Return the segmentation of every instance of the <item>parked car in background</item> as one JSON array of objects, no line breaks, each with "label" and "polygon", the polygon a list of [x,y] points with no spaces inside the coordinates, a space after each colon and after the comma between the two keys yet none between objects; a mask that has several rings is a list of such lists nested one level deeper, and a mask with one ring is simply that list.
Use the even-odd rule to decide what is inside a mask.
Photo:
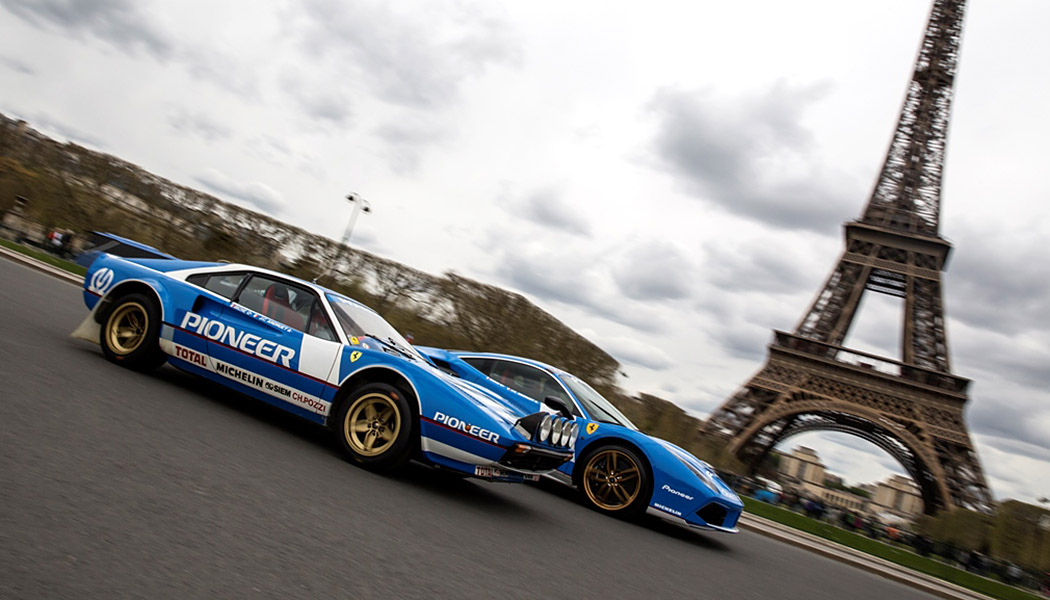
[{"label": "parked car in background", "polygon": [[773,504],[779,503],[783,494],[783,489],[781,485],[777,483],[762,477],[756,477],[756,488],[752,496],[758,500]]}]

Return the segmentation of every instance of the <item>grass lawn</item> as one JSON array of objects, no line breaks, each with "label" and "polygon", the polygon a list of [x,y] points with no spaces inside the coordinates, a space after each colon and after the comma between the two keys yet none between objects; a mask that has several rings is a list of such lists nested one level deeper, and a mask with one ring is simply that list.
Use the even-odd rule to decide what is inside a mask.
[{"label": "grass lawn", "polygon": [[898,564],[913,570],[933,576],[985,595],[1004,600],[1043,600],[1041,596],[968,572],[929,558],[925,558],[908,550],[878,541],[767,503],[744,496],[745,510],[750,513],[835,542]]},{"label": "grass lawn", "polygon": [[0,245],[51,265],[81,276],[85,274],[87,270],[85,267],[63,259],[61,259],[42,251],[6,240],[0,239]]}]

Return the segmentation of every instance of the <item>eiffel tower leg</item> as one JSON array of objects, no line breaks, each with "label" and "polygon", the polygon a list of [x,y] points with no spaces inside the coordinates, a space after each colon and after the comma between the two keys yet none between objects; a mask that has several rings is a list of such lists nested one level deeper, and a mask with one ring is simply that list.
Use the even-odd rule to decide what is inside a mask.
[{"label": "eiffel tower leg", "polygon": [[753,456],[748,465],[748,475],[754,475],[776,445],[781,441],[783,433],[789,429],[799,417],[796,415],[785,420],[777,426],[775,433],[768,432],[764,432],[764,435],[768,435],[768,440],[761,444],[760,448]]},{"label": "eiffel tower leg", "polygon": [[945,472],[950,495],[954,505],[978,511],[986,512],[992,508],[994,504],[979,461],[969,440],[964,444],[942,441],[935,445]]},{"label": "eiffel tower leg", "polygon": [[863,293],[868,269],[861,265],[841,259],[796,329],[801,335],[833,344],[842,343]]},{"label": "eiffel tower leg", "polygon": [[902,349],[905,363],[917,365],[945,373],[951,373],[951,367],[944,325],[945,321],[941,299],[941,286],[939,277],[935,279],[911,277],[908,282],[910,292],[906,298],[905,327],[905,337]]}]

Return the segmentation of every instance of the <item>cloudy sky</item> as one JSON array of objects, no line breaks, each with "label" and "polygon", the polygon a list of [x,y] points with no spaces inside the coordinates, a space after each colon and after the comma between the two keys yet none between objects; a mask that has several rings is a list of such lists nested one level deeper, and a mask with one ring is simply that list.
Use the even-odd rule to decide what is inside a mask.
[{"label": "cloudy sky", "polygon": [[[0,112],[25,119],[43,132],[117,155],[163,176],[337,240],[349,216],[348,192],[368,198],[375,212],[357,221],[353,244],[432,273],[457,272],[521,292],[613,354],[624,365],[623,387],[668,398],[700,417],[709,413],[763,365],[772,328],[792,330],[842,251],[842,223],[860,216],[889,143],[930,6],[930,0],[690,2],[564,2],[292,0],[0,0]],[[956,247],[946,277],[948,331],[955,373],[973,379],[967,418],[996,497],[1032,501],[1050,492],[1050,210],[1046,206],[1050,44],[1044,41],[1050,6],[1045,0],[972,0],[968,8],[944,185],[942,232]],[[829,467],[853,482],[872,481],[900,468],[887,455],[856,438],[806,433],[784,444],[816,447]],[[848,345],[897,358],[901,306],[891,298],[868,294]]]}]

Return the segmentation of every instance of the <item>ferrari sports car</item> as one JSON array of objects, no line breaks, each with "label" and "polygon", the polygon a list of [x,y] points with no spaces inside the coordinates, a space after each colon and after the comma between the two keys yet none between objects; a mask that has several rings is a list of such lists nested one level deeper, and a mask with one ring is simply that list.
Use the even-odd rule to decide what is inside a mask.
[{"label": "ferrari sports car", "polygon": [[477,383],[501,395],[524,411],[535,410],[541,403],[556,404],[551,398],[561,402],[583,430],[574,446],[575,458],[546,476],[577,489],[583,501],[602,513],[627,518],[646,512],[688,527],[734,533],[743,505],[740,499],[718,476],[712,467],[679,447],[641,432],[607,400],[582,380],[566,372],[534,360],[492,353],[454,351],[417,347],[438,366],[456,374],[464,380]]},{"label": "ferrari sports car", "polygon": [[85,277],[83,297],[91,312],[73,335],[99,343],[106,359],[135,370],[149,370],[168,363],[332,429],[349,460],[377,472],[394,468],[414,457],[460,474],[491,480],[518,482],[539,477],[572,459],[571,438],[537,440],[534,430],[544,415],[531,418],[497,394],[436,368],[376,312],[349,298],[315,284],[251,266],[163,259],[131,259],[102,254],[92,263]]}]

